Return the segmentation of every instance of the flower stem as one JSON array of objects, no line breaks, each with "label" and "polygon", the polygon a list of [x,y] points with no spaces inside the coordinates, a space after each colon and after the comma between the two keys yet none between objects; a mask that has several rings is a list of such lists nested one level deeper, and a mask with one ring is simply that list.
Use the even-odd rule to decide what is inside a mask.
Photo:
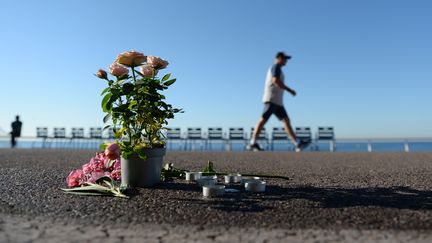
[{"label": "flower stem", "polygon": [[[239,173],[243,176],[256,177],[269,178],[280,179],[289,180],[289,178],[285,176],[274,175],[256,174],[247,174]],[[231,173],[215,172],[205,172],[201,174],[205,176],[214,175],[227,175]]]},{"label": "flower stem", "polygon": [[[128,133],[131,146],[133,147],[134,144],[133,143],[132,133],[129,128],[128,131],[129,129]],[[131,67],[133,79],[134,80],[134,84],[136,84],[136,78],[135,71],[134,67]],[[133,123],[132,125],[131,125],[133,129],[134,127]]]},{"label": "flower stem", "polygon": [[136,82],[135,70],[134,67],[131,67],[134,81],[135,84]]}]

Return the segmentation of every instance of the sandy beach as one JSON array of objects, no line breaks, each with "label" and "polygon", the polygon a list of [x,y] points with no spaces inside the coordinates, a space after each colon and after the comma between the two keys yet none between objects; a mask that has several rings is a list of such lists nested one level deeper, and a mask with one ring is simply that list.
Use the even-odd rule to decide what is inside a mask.
[{"label": "sandy beach", "polygon": [[[87,162],[96,151],[3,149],[0,153],[0,242],[75,242],[79,241],[104,242],[169,242],[173,241],[182,242],[198,241],[203,242],[331,242],[377,242],[430,242],[432,238],[432,153],[344,153],[196,152],[168,152],[164,162],[172,162],[177,167],[196,171],[205,167],[208,160],[213,161],[218,172],[258,173],[288,176],[291,180],[269,179],[266,193],[230,193],[221,198],[203,199],[201,189],[195,185],[181,180],[163,183],[152,189],[140,189],[129,199],[105,197],[81,197],[62,193],[59,189],[66,186],[65,178],[69,172]],[[241,189],[239,185],[231,188]]]}]

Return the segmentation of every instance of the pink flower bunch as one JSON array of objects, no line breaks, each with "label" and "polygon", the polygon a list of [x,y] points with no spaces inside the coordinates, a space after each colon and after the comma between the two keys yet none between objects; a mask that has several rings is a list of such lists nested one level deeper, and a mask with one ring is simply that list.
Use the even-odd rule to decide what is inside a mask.
[{"label": "pink flower bunch", "polygon": [[81,186],[86,183],[94,183],[100,178],[104,176],[110,177],[114,180],[119,181],[121,178],[121,170],[120,155],[121,153],[119,145],[115,143],[108,145],[104,152],[100,152],[95,155],[90,161],[82,166],[82,169],[78,169],[71,171],[66,180],[69,187],[77,187]]}]

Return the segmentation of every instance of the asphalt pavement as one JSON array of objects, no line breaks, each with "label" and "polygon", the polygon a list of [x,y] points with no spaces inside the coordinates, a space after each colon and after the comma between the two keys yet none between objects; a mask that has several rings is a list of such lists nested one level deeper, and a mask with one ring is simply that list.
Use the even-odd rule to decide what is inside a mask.
[{"label": "asphalt pavement", "polygon": [[154,188],[137,189],[130,199],[90,196],[85,197],[65,194],[59,189],[66,187],[65,179],[69,172],[87,162],[96,151],[4,149],[0,151],[0,242],[88,241],[113,242],[146,240],[158,242],[183,241],[240,241],[247,242],[282,241],[305,242],[336,241],[427,242],[432,240],[432,153],[332,153],[310,152],[303,153],[279,152],[168,152],[164,162],[172,162],[177,167],[194,171],[201,171],[210,159],[218,172],[230,172],[268,174],[287,176],[291,180],[267,179],[267,189],[265,193],[255,193],[245,192],[240,185],[229,186],[241,192],[227,193],[224,197],[207,199],[202,197],[202,190],[194,184],[181,180],[162,183]]}]

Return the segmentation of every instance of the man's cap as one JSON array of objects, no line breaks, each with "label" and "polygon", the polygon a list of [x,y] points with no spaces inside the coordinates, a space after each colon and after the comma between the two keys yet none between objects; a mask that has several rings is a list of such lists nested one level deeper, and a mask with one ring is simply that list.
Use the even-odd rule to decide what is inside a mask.
[{"label": "man's cap", "polygon": [[276,54],[276,58],[280,58],[281,57],[285,59],[291,59],[292,57],[288,55],[287,55],[283,52],[279,52]]}]

